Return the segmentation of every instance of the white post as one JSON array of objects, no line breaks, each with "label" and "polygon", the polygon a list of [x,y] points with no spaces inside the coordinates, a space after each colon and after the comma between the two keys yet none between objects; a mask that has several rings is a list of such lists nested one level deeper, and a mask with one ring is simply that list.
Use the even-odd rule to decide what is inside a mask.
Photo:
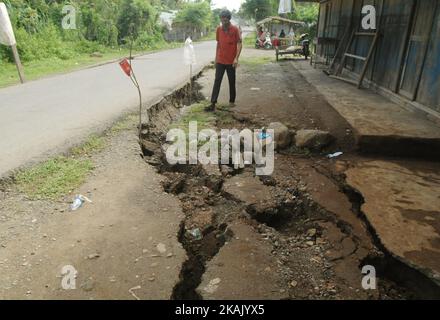
[{"label": "white post", "polygon": [[0,2],[0,43],[11,47],[13,53],[14,59],[20,79],[21,83],[25,82],[23,67],[17,50],[16,41],[12,26],[6,6],[3,2]]},{"label": "white post", "polygon": [[189,80],[190,82],[190,93],[189,100],[191,106],[192,102],[192,65],[191,63],[190,68]]},{"label": "white post", "polygon": [[188,37],[185,42],[184,53],[184,63],[190,67],[189,82],[189,86],[190,90],[189,99],[190,105],[192,102],[191,103],[192,94],[192,70],[193,64],[196,64],[196,60],[195,55],[194,48],[192,44],[192,41],[190,37]]}]

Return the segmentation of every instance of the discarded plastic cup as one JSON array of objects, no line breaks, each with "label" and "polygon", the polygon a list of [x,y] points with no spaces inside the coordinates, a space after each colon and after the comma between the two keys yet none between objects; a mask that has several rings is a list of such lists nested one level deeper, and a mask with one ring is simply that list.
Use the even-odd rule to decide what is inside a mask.
[{"label": "discarded plastic cup", "polygon": [[70,209],[71,211],[75,211],[79,209],[83,204],[83,200],[81,200],[77,195],[74,200],[72,204],[70,205]]},{"label": "discarded plastic cup", "polygon": [[71,211],[75,211],[82,207],[85,201],[86,202],[92,203],[92,201],[86,197],[82,195],[77,195],[74,199],[73,203],[70,205],[70,209]]}]

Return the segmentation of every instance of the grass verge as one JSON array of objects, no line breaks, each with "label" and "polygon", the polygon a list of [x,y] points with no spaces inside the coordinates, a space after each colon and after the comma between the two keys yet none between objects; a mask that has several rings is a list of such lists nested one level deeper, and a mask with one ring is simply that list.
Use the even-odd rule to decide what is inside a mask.
[{"label": "grass verge", "polygon": [[136,114],[133,113],[126,116],[112,126],[110,130],[111,133],[116,134],[123,131],[129,130],[136,127],[136,126],[139,122],[139,116],[136,112]]},{"label": "grass verge", "polygon": [[72,148],[71,153],[72,155],[77,157],[86,156],[90,156],[93,152],[98,152],[104,149],[106,144],[105,137],[100,136],[93,134],[88,138],[86,142],[81,145],[77,147]]},{"label": "grass verge", "polygon": [[205,129],[214,129],[216,126],[216,119],[214,113],[203,110],[210,104],[206,102],[201,102],[193,105],[189,107],[185,114],[180,118],[180,120],[174,123],[170,127],[170,129],[179,129],[183,130],[188,137],[189,129],[189,123],[194,121],[198,123],[197,124],[198,131]]},{"label": "grass verge", "polygon": [[[91,66],[129,56],[129,49],[117,50],[109,50],[109,51],[102,53],[102,56],[98,57],[93,57],[89,54],[82,54],[74,58],[64,60],[57,58],[51,58],[40,60],[27,62],[23,64],[25,76],[26,80],[35,80],[50,75],[70,72]],[[20,83],[15,64],[2,61],[0,61],[0,83],[0,88]],[[167,43],[159,49],[142,51],[133,51],[133,54],[140,54],[175,48],[183,45],[180,43]]]},{"label": "grass verge", "polygon": [[[73,191],[84,183],[88,175],[94,168],[93,161],[88,158],[93,154],[102,151],[107,145],[107,140],[105,135],[101,136],[93,133],[85,142],[78,146],[71,149],[68,156],[58,156],[27,169],[18,172],[14,177],[14,181],[18,191],[25,193],[30,200],[55,200]],[[114,134],[135,128],[139,117],[135,114],[129,114],[112,126],[107,133]]]},{"label": "grass verge", "polygon": [[204,110],[210,103],[205,101],[190,106],[186,113],[182,116],[180,120],[174,123],[170,127],[171,130],[176,128],[181,129],[188,135],[189,127],[189,123],[193,121],[197,122],[197,127],[199,132],[205,129],[212,129],[216,130],[218,128],[222,129],[225,126],[229,125],[233,123],[233,119],[231,114],[229,105],[222,104],[218,104],[215,113]]},{"label": "grass verge", "polygon": [[245,48],[255,48],[255,44],[257,36],[256,32],[250,32],[243,40],[243,44]]},{"label": "grass verge", "polygon": [[86,176],[93,168],[93,164],[91,160],[85,159],[75,159],[71,157],[60,156],[49,160],[29,169],[19,172],[15,178],[17,187],[20,192],[24,192],[31,200],[43,199],[55,199],[70,192],[84,183]]},{"label": "grass verge", "polygon": [[242,58],[240,61],[241,65],[254,69],[257,68],[262,65],[270,63],[275,61],[275,58],[273,57],[245,57],[247,58]]}]

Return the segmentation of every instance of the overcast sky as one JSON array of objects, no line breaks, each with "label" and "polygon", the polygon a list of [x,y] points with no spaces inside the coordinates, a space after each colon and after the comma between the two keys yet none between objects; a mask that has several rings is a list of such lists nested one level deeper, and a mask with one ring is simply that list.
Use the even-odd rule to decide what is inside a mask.
[{"label": "overcast sky", "polygon": [[230,10],[236,9],[237,11],[240,7],[242,2],[244,2],[244,0],[213,0],[212,2],[214,6],[214,8],[221,8],[226,7]]}]

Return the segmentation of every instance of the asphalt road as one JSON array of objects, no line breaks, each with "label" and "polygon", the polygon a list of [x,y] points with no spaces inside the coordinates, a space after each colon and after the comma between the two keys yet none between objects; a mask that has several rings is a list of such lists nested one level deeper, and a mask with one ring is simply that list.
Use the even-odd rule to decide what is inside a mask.
[{"label": "asphalt road", "polygon": [[[138,103],[138,94],[128,77],[121,70],[117,62],[34,81],[0,90],[0,177],[4,177],[12,170],[44,159],[67,149],[90,134],[105,129],[124,112],[137,109]],[[183,64],[183,47],[147,55],[135,59],[133,63],[143,93],[144,105],[150,105],[189,79],[189,67]],[[198,64],[193,68],[196,73],[215,58],[215,40],[194,45]]]}]

